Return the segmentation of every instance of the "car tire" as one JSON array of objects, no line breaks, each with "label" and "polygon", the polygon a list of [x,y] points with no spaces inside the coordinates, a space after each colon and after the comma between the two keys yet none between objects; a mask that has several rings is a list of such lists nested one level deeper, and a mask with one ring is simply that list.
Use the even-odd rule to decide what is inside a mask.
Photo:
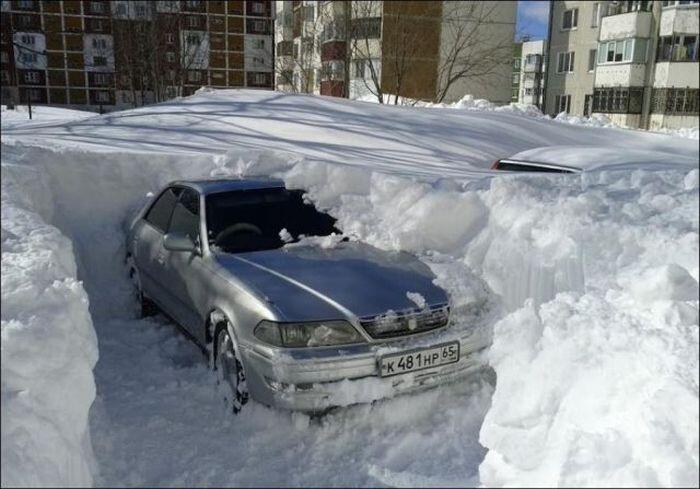
[{"label": "car tire", "polygon": [[158,309],[154,302],[145,296],[142,291],[140,277],[139,273],[135,266],[131,265],[129,271],[129,275],[133,286],[134,296],[134,301],[138,317],[141,319],[157,315]]},{"label": "car tire", "polygon": [[214,358],[212,364],[216,375],[217,385],[223,397],[228,409],[234,414],[238,414],[249,399],[244,368],[240,360],[236,354],[236,350],[226,324],[220,324],[217,328],[215,333],[212,353]]}]

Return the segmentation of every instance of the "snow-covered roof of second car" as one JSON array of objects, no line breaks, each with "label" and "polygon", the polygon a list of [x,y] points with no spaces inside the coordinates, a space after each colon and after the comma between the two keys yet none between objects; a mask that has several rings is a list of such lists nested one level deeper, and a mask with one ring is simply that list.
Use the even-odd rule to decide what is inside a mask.
[{"label": "snow-covered roof of second car", "polygon": [[630,148],[623,145],[616,147],[588,146],[563,146],[559,145],[535,148],[518,153],[506,159],[532,164],[553,165],[573,168],[583,170],[605,169],[609,170],[642,168],[647,169],[669,169],[681,167],[691,169],[698,167],[698,160],[696,156],[686,156],[665,151],[657,151],[646,148],[642,149]]},{"label": "snow-covered roof of second car", "polygon": [[178,181],[172,183],[174,184],[185,185],[193,188],[205,195],[229,191],[255,190],[269,188],[284,188],[284,181],[277,179],[267,179],[263,178],[247,179],[216,179],[200,180]]}]

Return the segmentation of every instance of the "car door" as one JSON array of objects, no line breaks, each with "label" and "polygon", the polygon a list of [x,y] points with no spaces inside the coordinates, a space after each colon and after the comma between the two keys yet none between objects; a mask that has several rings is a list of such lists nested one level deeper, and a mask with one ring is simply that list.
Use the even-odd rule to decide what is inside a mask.
[{"label": "car door", "polygon": [[[206,277],[206,271],[204,270],[201,252],[179,251],[173,251],[165,250],[165,275],[168,291],[173,296],[169,298],[173,305],[173,314],[180,324],[196,337],[201,336],[201,314],[198,305],[202,304]],[[168,233],[180,233],[188,235],[192,241],[201,246],[200,231],[200,197],[197,191],[190,188],[184,188],[175,205],[169,224]]]},{"label": "car door", "polygon": [[145,295],[154,300],[167,314],[172,314],[172,302],[168,289],[165,266],[166,251],[163,246],[163,238],[168,227],[172,213],[178,198],[182,191],[183,187],[169,187],[162,192],[160,196],[156,199],[141,221],[139,230],[135,235],[135,243],[133,243],[134,259],[139,272],[142,289]]}]

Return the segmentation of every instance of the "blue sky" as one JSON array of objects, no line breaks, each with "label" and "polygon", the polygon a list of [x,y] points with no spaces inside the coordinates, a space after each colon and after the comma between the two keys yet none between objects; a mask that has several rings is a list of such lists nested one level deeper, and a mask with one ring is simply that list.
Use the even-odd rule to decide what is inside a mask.
[{"label": "blue sky", "polygon": [[525,34],[531,35],[531,40],[546,39],[548,22],[549,8],[549,1],[523,0],[519,0],[518,5],[516,29],[516,38],[519,39]]}]

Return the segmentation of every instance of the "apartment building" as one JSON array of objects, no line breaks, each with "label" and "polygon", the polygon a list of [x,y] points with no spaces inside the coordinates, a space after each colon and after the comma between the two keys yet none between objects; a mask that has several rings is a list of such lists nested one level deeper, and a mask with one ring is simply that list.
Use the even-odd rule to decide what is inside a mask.
[{"label": "apartment building", "polygon": [[517,103],[533,105],[543,110],[544,88],[544,75],[546,72],[546,41],[542,40],[528,41],[523,42],[521,47],[520,76],[519,87]]},{"label": "apartment building", "polygon": [[522,52],[523,42],[514,43],[513,52],[513,66],[512,75],[511,98],[511,103],[518,103],[520,96],[520,84],[522,76],[521,72],[522,58]]},{"label": "apartment building", "polygon": [[1,7],[2,38],[0,43],[2,86],[2,103],[34,103],[109,110],[160,101],[179,95],[187,95],[204,85],[220,88],[239,87],[273,88],[272,1],[68,1],[3,1]]},{"label": "apartment building", "polygon": [[699,73],[698,56],[698,0],[666,0],[662,1],[555,1],[551,3],[548,57],[550,65],[547,76],[545,100],[545,111],[552,115],[563,112],[579,115],[604,114],[615,122],[631,127],[655,129],[698,126],[698,104]]},{"label": "apartment building", "polygon": [[[275,41],[276,45],[276,86],[277,90],[296,91],[352,98],[393,94],[411,98],[452,102],[469,93],[495,102],[508,103],[511,99],[512,63],[512,45],[515,28],[516,2],[364,1],[305,1],[276,1]],[[479,67],[479,76],[449,70],[461,64]],[[454,46],[460,46],[456,57]]]}]

